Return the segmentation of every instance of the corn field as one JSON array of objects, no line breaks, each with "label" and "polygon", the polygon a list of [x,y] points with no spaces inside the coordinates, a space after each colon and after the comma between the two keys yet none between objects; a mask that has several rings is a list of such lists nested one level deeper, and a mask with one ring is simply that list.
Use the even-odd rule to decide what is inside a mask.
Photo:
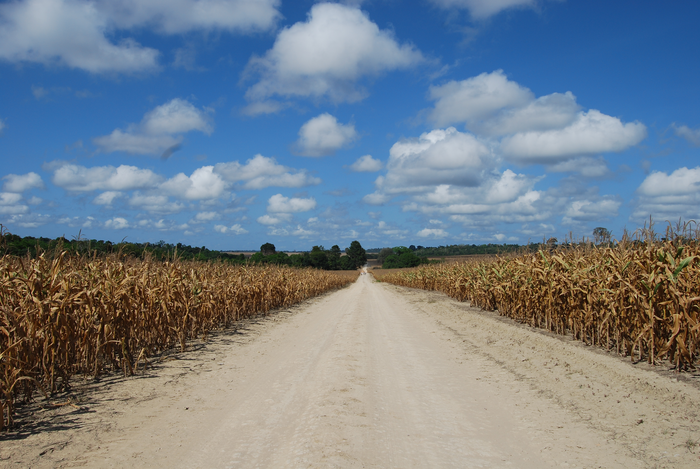
[{"label": "corn field", "polygon": [[5,256],[0,259],[0,430],[13,426],[14,405],[19,399],[30,400],[37,390],[47,396],[66,388],[71,378],[78,374],[96,376],[104,370],[121,370],[130,375],[151,355],[175,346],[185,349],[188,339],[203,338],[213,329],[227,326],[241,319],[268,312],[275,308],[286,307],[352,282],[354,278],[311,269],[241,266],[191,261],[155,262],[148,260],[127,260],[116,255],[101,257],[72,256],[63,251],[49,256],[44,254],[34,259]]},{"label": "corn field", "polygon": [[487,261],[425,266],[380,277],[381,281],[409,287],[443,292],[460,301],[470,301],[473,305],[530,325],[560,334],[571,334],[574,339],[605,348],[636,359],[655,364],[667,359],[678,371],[691,369],[700,352],[700,246],[696,240],[677,237],[675,241],[648,240],[644,242],[626,240],[614,246],[600,247],[582,245]]}]

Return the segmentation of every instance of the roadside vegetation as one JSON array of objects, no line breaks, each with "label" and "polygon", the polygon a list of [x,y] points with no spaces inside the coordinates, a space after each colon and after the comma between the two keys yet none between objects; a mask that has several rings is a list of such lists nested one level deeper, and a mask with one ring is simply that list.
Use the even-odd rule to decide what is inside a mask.
[{"label": "roadside vegetation", "polygon": [[560,334],[571,334],[574,339],[615,351],[636,360],[644,360],[656,364],[666,360],[678,371],[693,368],[700,352],[700,244],[697,230],[691,230],[692,224],[679,224],[674,228],[669,227],[664,238],[659,238],[651,228],[639,231],[637,239],[626,236],[617,244],[608,238],[586,243],[569,243],[559,246],[542,247],[535,252],[514,256],[496,256],[492,259],[424,266],[377,276],[381,281],[409,287],[441,291],[457,299],[527,324]]},{"label": "roadside vegetation", "polygon": [[36,392],[49,396],[68,389],[75,374],[95,377],[106,371],[122,370],[127,376],[148,363],[148,357],[178,345],[183,351],[191,340],[206,337],[211,330],[229,326],[237,321],[291,305],[354,281],[358,275],[341,275],[310,268],[303,269],[272,265],[232,265],[228,263],[176,259],[162,262],[149,255],[138,258],[122,253],[96,254],[78,254],[74,251],[58,250],[32,257],[7,255],[0,256],[0,430],[13,426],[15,403],[30,401]]}]

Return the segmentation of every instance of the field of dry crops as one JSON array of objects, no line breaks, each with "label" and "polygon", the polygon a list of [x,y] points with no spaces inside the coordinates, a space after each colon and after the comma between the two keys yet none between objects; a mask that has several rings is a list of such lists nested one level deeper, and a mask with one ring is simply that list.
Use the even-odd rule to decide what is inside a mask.
[{"label": "field of dry crops", "polygon": [[341,276],[318,270],[268,266],[257,267],[195,262],[158,262],[110,257],[76,257],[63,253],[31,259],[7,256],[0,258],[0,430],[13,424],[14,405],[20,399],[28,400],[36,392],[50,394],[66,388],[72,376],[79,374],[97,375],[104,369],[121,369],[129,375],[151,355],[175,346],[185,348],[188,340],[205,337],[212,329],[225,327],[240,319],[288,306],[354,281],[358,274]]},{"label": "field of dry crops", "polygon": [[469,301],[474,305],[527,324],[561,334],[571,334],[575,339],[651,363],[667,360],[678,370],[692,368],[700,352],[700,246],[696,240],[678,237],[673,241],[624,242],[612,247],[578,246],[501,259],[426,266],[385,275],[376,275],[380,280],[398,285],[443,292],[460,301]]}]

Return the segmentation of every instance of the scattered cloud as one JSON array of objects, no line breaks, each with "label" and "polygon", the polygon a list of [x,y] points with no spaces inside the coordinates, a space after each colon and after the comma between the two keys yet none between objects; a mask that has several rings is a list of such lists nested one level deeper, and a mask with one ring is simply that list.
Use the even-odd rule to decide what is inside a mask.
[{"label": "scattered cloud", "polygon": [[32,85],[31,88],[33,96],[34,94],[35,99],[39,100],[49,94],[49,91],[41,86]]},{"label": "scattered cloud", "polygon": [[89,168],[72,164],[63,164],[55,170],[52,179],[54,184],[66,190],[73,192],[89,192],[98,190],[119,191],[156,187],[162,181],[162,177],[147,169],[140,169],[134,166],[122,165],[118,167],[110,166],[104,166]]},{"label": "scattered cloud", "polygon": [[227,185],[223,178],[218,173],[214,172],[214,166],[205,166],[195,170],[190,176],[180,173],[164,182],[160,185],[160,189],[170,195],[189,200],[195,200],[212,199],[220,197],[224,194]]},{"label": "scattered cloud", "polygon": [[182,34],[192,31],[224,31],[244,33],[273,29],[281,15],[278,10],[280,0],[264,0],[252,2],[247,0],[184,0],[162,1],[116,0],[25,0],[0,4],[0,58],[10,62],[33,62],[49,66],[58,65],[94,73],[121,73],[150,72],[158,69],[159,51],[143,46],[128,36],[114,42],[113,37],[124,37],[122,32],[149,26],[161,34]]},{"label": "scattered cloud", "polygon": [[205,211],[203,212],[198,212],[195,216],[191,222],[194,223],[204,223],[212,221],[217,219],[221,216],[219,213],[212,211]]},{"label": "scattered cloud", "polygon": [[192,131],[199,131],[209,135],[213,130],[210,120],[211,109],[198,109],[186,100],[175,98],[169,102],[157,107],[145,115],[140,124],[130,124],[126,130],[116,129],[109,135],[94,138],[93,142],[103,151],[109,153],[117,151],[121,151],[131,154],[144,154],[159,155],[166,158],[179,148],[183,138],[182,134]]},{"label": "scattered cloud", "polygon": [[247,65],[246,76],[258,75],[260,80],[247,90],[246,96],[250,102],[264,101],[273,95],[319,98],[327,98],[334,102],[354,102],[363,98],[367,93],[358,83],[363,77],[374,76],[393,70],[411,67],[424,61],[422,54],[411,45],[398,43],[390,30],[382,30],[360,9],[352,6],[334,3],[317,3],[312,7],[306,22],[299,22],[280,31],[272,48],[263,57],[253,57]]},{"label": "scattered cloud", "polygon": [[10,192],[21,193],[34,188],[43,188],[44,184],[42,179],[36,172],[30,172],[23,175],[10,174],[1,178],[4,182],[2,187],[3,191]]},{"label": "scattered cloud", "polygon": [[261,189],[269,187],[284,187],[297,188],[320,184],[321,179],[313,176],[306,170],[294,170],[280,164],[273,158],[268,158],[259,154],[248,160],[243,165],[237,161],[215,164],[214,171],[227,181],[235,183],[241,183],[243,189]]},{"label": "scattered cloud", "polygon": [[270,197],[267,208],[268,212],[275,213],[296,213],[309,211],[316,208],[316,201],[313,197],[309,198],[291,198],[285,197],[281,194],[277,194]]},{"label": "scattered cloud", "polygon": [[99,205],[111,206],[115,200],[122,197],[123,193],[119,191],[107,191],[98,195],[93,201],[94,204]]},{"label": "scattered cloud", "polygon": [[5,215],[28,213],[29,207],[22,202],[22,197],[19,193],[0,192],[0,214]]},{"label": "scattered cloud", "polygon": [[354,125],[350,124],[340,124],[335,117],[327,113],[324,113],[307,121],[301,128],[299,132],[299,139],[295,145],[297,153],[304,156],[318,157],[332,155],[339,149],[346,147],[358,137]]},{"label": "scattered cloud", "polygon": [[372,157],[372,156],[368,154],[361,157],[357,160],[351,165],[349,167],[352,171],[359,172],[374,172],[379,171],[384,167],[381,161]]},{"label": "scattered cloud", "polygon": [[214,230],[220,233],[224,234],[231,233],[229,234],[239,235],[246,234],[249,232],[239,224],[235,224],[229,227],[222,225],[215,225]]},{"label": "scattered cloud", "polygon": [[449,235],[445,230],[441,229],[436,229],[426,228],[421,230],[417,234],[417,236],[423,238],[427,238],[440,239],[448,237]]},{"label": "scattered cloud", "polygon": [[665,172],[656,171],[647,176],[637,190],[639,200],[633,214],[634,219],[647,219],[650,215],[659,220],[671,220],[682,218],[686,220],[693,219],[700,219],[700,167],[690,168],[682,167],[669,174]]},{"label": "scattered cloud", "polygon": [[623,124],[619,119],[603,114],[595,109],[579,113],[572,124],[562,129],[524,132],[507,137],[502,141],[501,150],[505,156],[515,161],[528,162],[554,163],[578,156],[607,152],[617,152],[622,151],[642,141],[647,136],[646,127],[639,122]]},{"label": "scattered cloud", "polygon": [[691,145],[696,146],[700,146],[700,128],[696,129],[692,129],[685,125],[678,126],[674,123],[672,126],[676,135],[683,138],[688,141]]},{"label": "scattered cloud", "polygon": [[257,218],[257,222],[264,225],[275,225],[291,221],[291,214],[280,213],[280,214],[271,215],[267,215],[267,214]]},{"label": "scattered cloud", "polygon": [[125,229],[130,227],[130,225],[126,219],[121,217],[115,217],[108,220],[104,223],[104,227],[108,229],[112,229],[117,230]]},{"label": "scattered cloud", "polygon": [[450,10],[463,9],[468,10],[472,18],[476,20],[484,20],[506,9],[534,7],[538,4],[538,0],[431,0],[432,3],[444,9]]}]

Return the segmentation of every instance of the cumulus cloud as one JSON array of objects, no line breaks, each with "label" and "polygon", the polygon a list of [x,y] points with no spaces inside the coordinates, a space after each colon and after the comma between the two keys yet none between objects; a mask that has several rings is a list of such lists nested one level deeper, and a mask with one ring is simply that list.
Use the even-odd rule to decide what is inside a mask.
[{"label": "cumulus cloud", "polygon": [[538,3],[537,0],[431,0],[431,2],[444,9],[464,9],[468,10],[472,18],[478,20],[482,20],[494,15],[504,10],[514,8],[533,7]]},{"label": "cumulus cloud", "polygon": [[72,164],[63,164],[55,170],[52,179],[54,184],[66,190],[74,192],[88,192],[99,190],[121,191],[154,187],[162,181],[162,177],[147,169],[140,169],[134,166],[122,165],[118,167],[110,166],[105,166],[89,168]]},{"label": "cumulus cloud", "polygon": [[647,176],[637,190],[639,200],[632,216],[638,219],[644,219],[652,216],[658,219],[700,219],[700,167],[692,168],[682,167],[669,174],[664,172],[656,171]]},{"label": "cumulus cloud", "polygon": [[576,222],[591,222],[617,217],[619,207],[623,204],[619,197],[611,196],[604,196],[594,200],[577,200],[572,202],[565,211],[565,215],[562,220],[564,224],[570,224]]},{"label": "cumulus cloud", "polygon": [[124,35],[115,33],[148,26],[162,34],[180,34],[195,30],[225,30],[245,33],[272,29],[280,15],[278,11],[279,0],[169,0],[142,1],[138,0],[26,0],[3,3],[0,7],[0,59],[12,62],[32,62],[47,65],[60,65],[96,73],[118,72],[127,73],[158,70],[159,51],[145,47],[128,37],[115,42],[110,38]]},{"label": "cumulus cloud", "polygon": [[316,208],[316,201],[313,197],[307,198],[291,198],[285,197],[281,194],[277,194],[269,197],[267,210],[271,213],[296,213],[308,211]]},{"label": "cumulus cloud", "polygon": [[109,18],[98,10],[96,3],[76,0],[26,0],[0,4],[0,58],[12,62],[32,62],[47,65],[58,64],[95,73],[148,71],[157,69],[158,51],[141,45],[132,39],[126,38],[115,44],[106,37],[111,28]]},{"label": "cumulus cloud", "polygon": [[213,170],[227,181],[242,184],[243,189],[262,189],[268,187],[292,187],[296,188],[319,184],[322,180],[309,174],[307,170],[294,170],[280,164],[273,158],[269,158],[258,154],[253,158],[247,160],[244,165],[236,161],[216,164]]},{"label": "cumulus cloud", "polygon": [[477,76],[461,81],[451,81],[441,86],[431,86],[429,94],[430,99],[436,101],[435,107],[430,114],[430,120],[438,126],[443,126],[456,123],[477,121],[492,116],[501,109],[526,106],[535,98],[530,90],[507,79],[501,69],[491,73],[483,73]]},{"label": "cumulus cloud", "polygon": [[44,184],[41,177],[36,173],[30,172],[23,175],[10,174],[3,177],[2,180],[6,182],[3,183],[3,191],[10,192],[21,193],[34,188],[43,188]]},{"label": "cumulus cloud", "polygon": [[192,221],[194,223],[203,223],[215,220],[221,216],[217,212],[211,211],[205,211],[203,212],[198,212]]},{"label": "cumulus cloud", "polygon": [[192,131],[199,131],[209,135],[213,130],[210,121],[209,114],[211,110],[199,110],[186,100],[175,98],[169,102],[157,107],[145,115],[140,124],[130,124],[126,130],[116,129],[109,135],[94,138],[93,142],[105,152],[122,151],[131,154],[143,154],[160,155],[166,158],[179,148],[183,138],[182,134]]},{"label": "cumulus cloud", "polygon": [[[501,146],[495,149],[500,154],[518,163],[542,163],[552,165],[576,158],[607,152],[619,152],[637,144],[647,136],[646,127],[639,122],[623,123],[620,119],[606,115],[597,110],[582,111],[571,92],[552,94],[536,98],[530,90],[507,78],[501,69],[460,81],[451,81],[443,85],[431,87],[430,98],[436,102],[428,118],[436,125],[463,123],[467,129],[482,138],[487,138]],[[598,165],[597,173],[608,174]]]},{"label": "cumulus cloud", "polygon": [[264,56],[251,58],[245,74],[259,76],[260,80],[247,90],[246,96],[251,102],[263,101],[274,95],[321,98],[326,97],[336,102],[354,102],[364,97],[365,91],[356,83],[365,76],[375,76],[384,72],[411,67],[423,61],[423,56],[411,45],[406,44],[400,45],[395,39],[391,31],[381,30],[366,14],[356,7],[333,3],[318,3],[312,7],[306,21],[297,23],[280,31],[273,46]]},{"label": "cumulus cloud", "polygon": [[700,129],[692,129],[685,125],[677,126],[673,124],[674,131],[676,135],[683,138],[687,141],[694,146],[700,146]]},{"label": "cumulus cloud", "polygon": [[476,186],[480,184],[486,171],[494,167],[494,158],[489,148],[472,135],[460,132],[452,127],[443,130],[439,129],[423,134],[418,139],[407,139],[395,143],[390,150],[390,156],[387,166],[387,174],[375,184],[388,193],[424,191],[426,187],[441,184],[449,184],[459,186]]},{"label": "cumulus cloud", "polygon": [[423,238],[429,238],[438,239],[445,238],[450,235],[443,229],[436,229],[426,228],[417,232],[417,236]]},{"label": "cumulus cloud", "polygon": [[239,235],[246,234],[249,232],[239,224],[235,224],[229,227],[222,225],[215,225],[214,230],[220,233],[224,234],[231,233],[229,234]]},{"label": "cumulus cloud", "polygon": [[547,165],[547,170],[550,172],[564,172],[577,173],[584,177],[597,178],[602,178],[611,174],[607,164],[603,158],[599,157],[581,157],[559,162],[551,165]]},{"label": "cumulus cloud", "polygon": [[183,203],[171,201],[168,196],[162,194],[152,193],[143,193],[137,190],[130,198],[128,202],[130,206],[144,210],[152,213],[169,214],[181,212],[185,207]]},{"label": "cumulus cloud", "polygon": [[302,126],[299,132],[299,139],[295,144],[298,154],[305,156],[315,157],[332,155],[339,149],[345,147],[357,138],[357,133],[353,124],[342,124],[338,123],[336,118],[328,113],[325,113],[311,119]]},{"label": "cumulus cloud", "polygon": [[380,170],[384,167],[381,161],[372,157],[372,156],[368,154],[361,157],[357,160],[351,165],[349,167],[352,171],[359,172],[375,172]]},{"label": "cumulus cloud", "polygon": [[214,171],[214,166],[205,166],[195,170],[190,176],[180,173],[164,182],[160,185],[160,189],[171,195],[190,200],[211,199],[221,197],[226,189],[226,183],[220,175]]},{"label": "cumulus cloud", "polygon": [[97,205],[102,205],[111,206],[115,199],[123,197],[122,192],[118,191],[107,191],[98,195],[92,202]]},{"label": "cumulus cloud", "polygon": [[291,221],[291,214],[280,213],[280,214],[271,215],[267,215],[267,214],[257,218],[257,222],[264,225],[276,225],[282,223]]},{"label": "cumulus cloud", "polygon": [[20,214],[28,212],[29,208],[26,204],[21,203],[22,199],[21,195],[17,193],[4,192],[0,192],[0,214],[7,215],[16,214]]},{"label": "cumulus cloud", "polygon": [[125,229],[130,227],[130,225],[126,219],[121,217],[115,217],[108,220],[104,223],[105,228],[110,229],[118,230]]},{"label": "cumulus cloud", "polygon": [[153,1],[133,0],[103,0],[99,2],[99,9],[108,14],[111,20],[121,28],[129,29],[146,25],[154,26],[155,30],[163,34],[180,34],[195,30],[224,30],[245,33],[270,30],[281,16],[278,10],[281,0],[157,0]]},{"label": "cumulus cloud", "polygon": [[502,141],[501,150],[505,156],[517,161],[530,162],[553,163],[578,156],[594,154],[604,152],[618,152],[638,143],[645,138],[647,134],[645,126],[639,122],[623,124],[619,119],[606,115],[596,110],[579,113],[572,124],[563,129],[540,131],[523,132],[507,137]]}]

